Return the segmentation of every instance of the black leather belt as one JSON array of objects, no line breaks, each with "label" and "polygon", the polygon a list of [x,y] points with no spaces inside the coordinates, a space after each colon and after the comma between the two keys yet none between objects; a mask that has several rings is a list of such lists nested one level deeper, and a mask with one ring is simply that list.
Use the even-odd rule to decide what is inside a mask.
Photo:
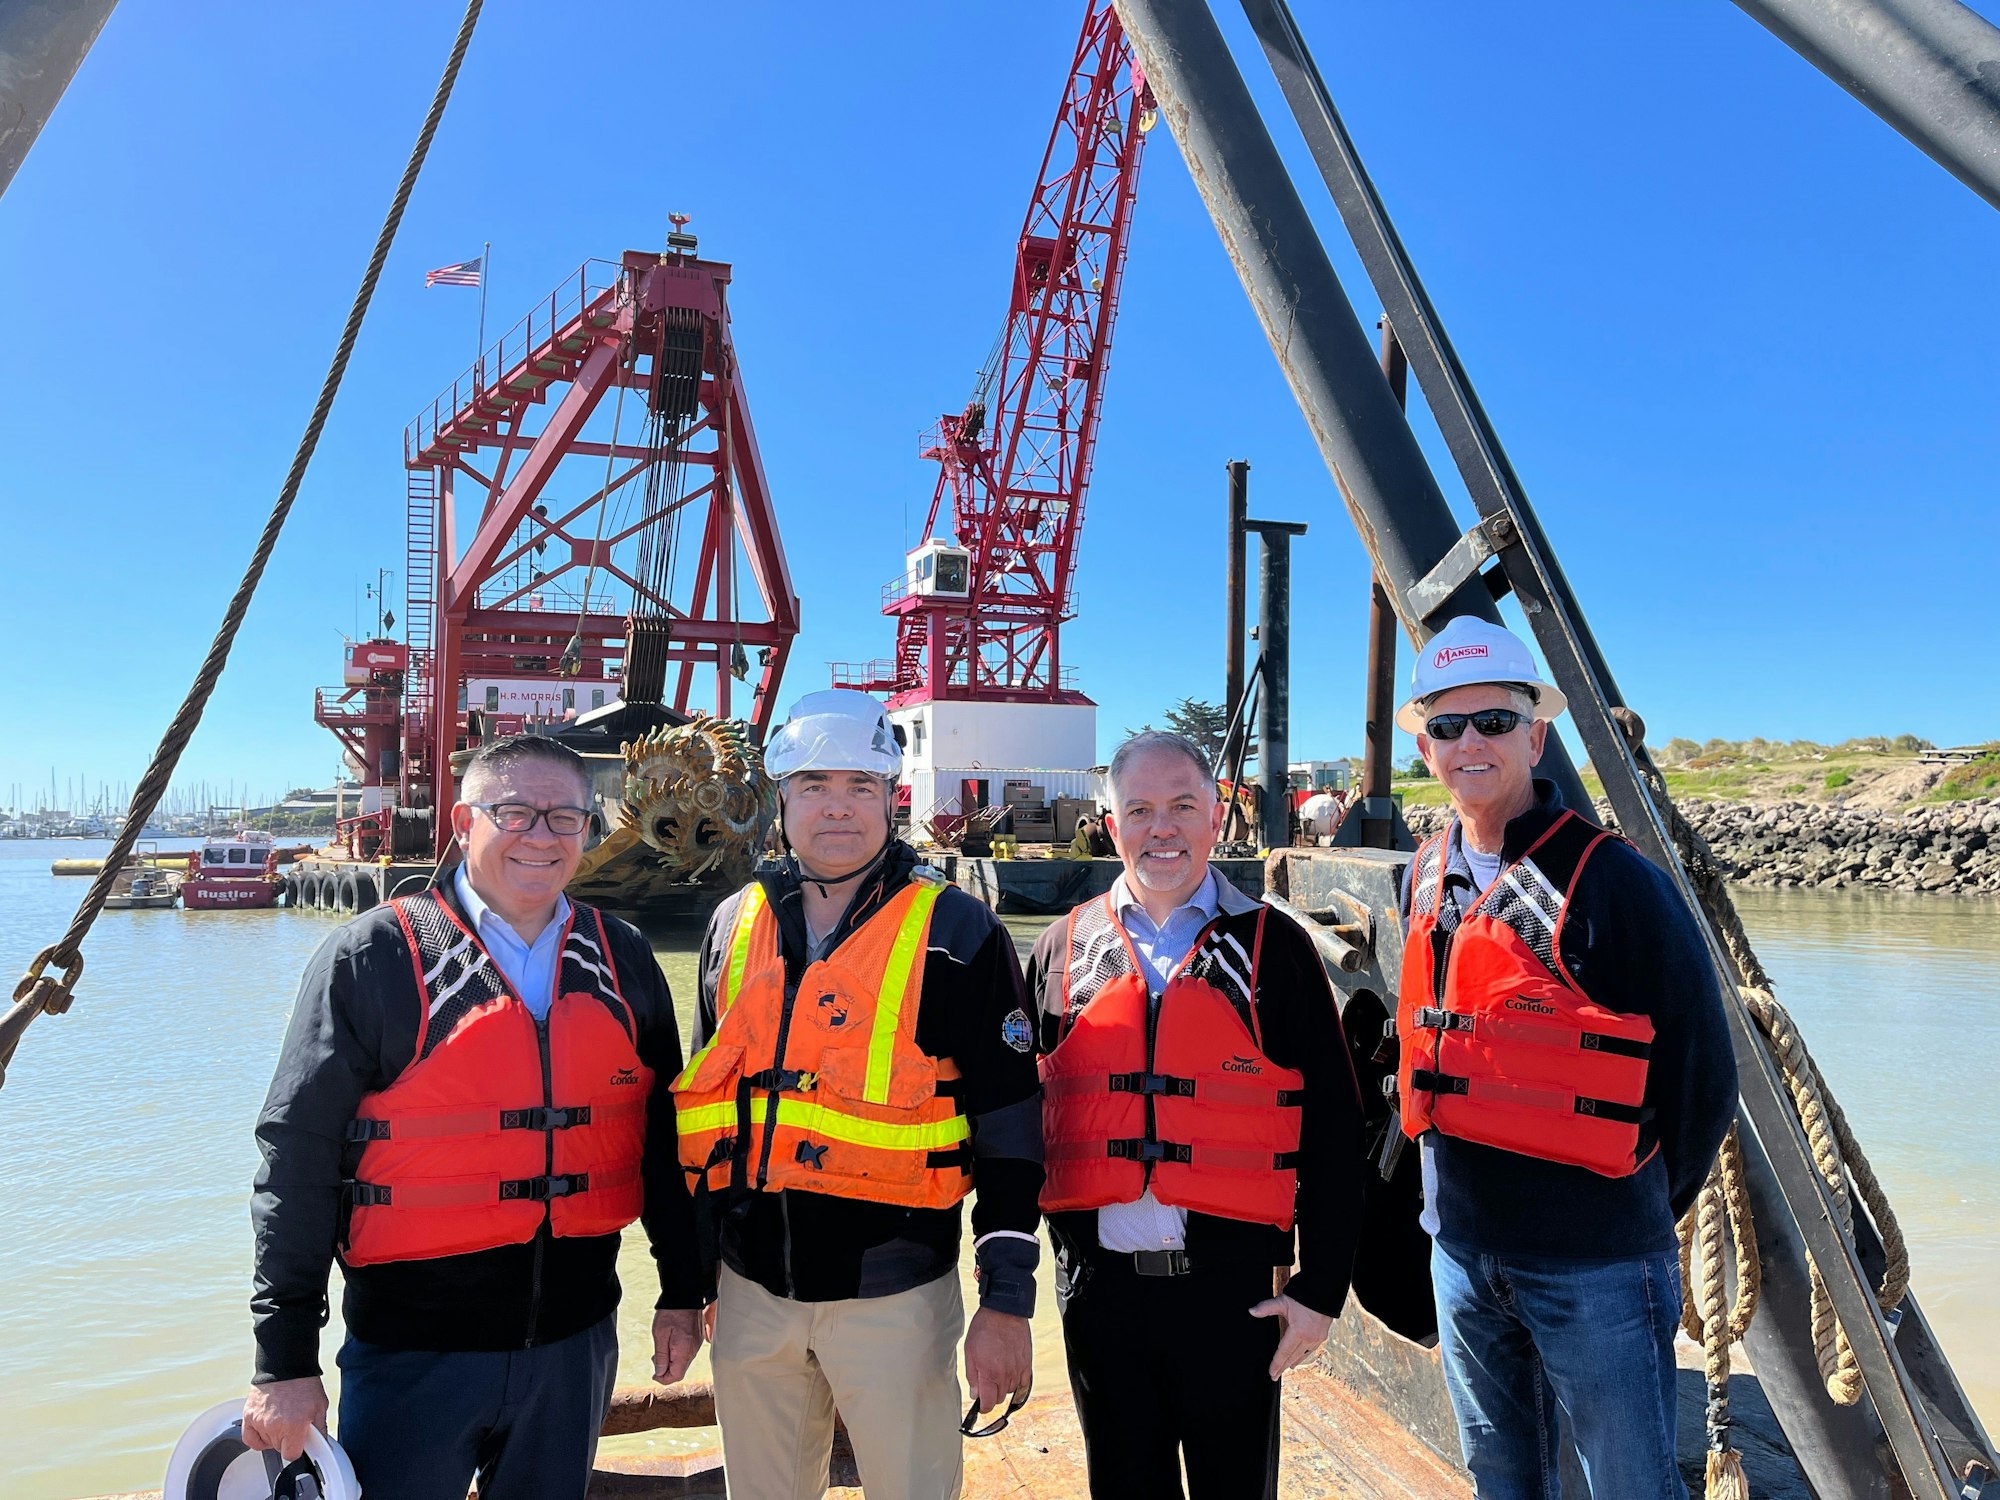
[{"label": "black leather belt", "polygon": [[1183,1249],[1131,1252],[1116,1252],[1093,1247],[1088,1256],[1089,1263],[1147,1277],[1172,1277],[1190,1274],[1195,1268],[1187,1252]]}]

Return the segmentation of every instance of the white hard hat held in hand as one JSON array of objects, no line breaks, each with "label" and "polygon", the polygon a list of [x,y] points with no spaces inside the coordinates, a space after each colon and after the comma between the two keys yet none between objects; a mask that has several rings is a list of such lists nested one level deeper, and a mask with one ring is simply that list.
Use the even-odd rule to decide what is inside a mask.
[{"label": "white hard hat held in hand", "polygon": [[1509,684],[1524,688],[1535,700],[1534,719],[1553,720],[1567,707],[1564,693],[1544,679],[1527,645],[1511,631],[1473,616],[1454,617],[1419,650],[1412,674],[1410,694],[1396,713],[1396,726],[1412,734],[1423,732],[1426,718],[1424,704],[1435,695],[1452,689],[1477,684]]},{"label": "white hard hat held in hand", "polygon": [[835,688],[808,693],[793,704],[786,722],[772,735],[764,750],[765,771],[778,782],[805,771],[857,771],[893,780],[901,773],[903,755],[892,725],[880,701],[861,691]]},{"label": "white hard hat held in hand", "polygon": [[309,1430],[304,1456],[289,1465],[283,1464],[275,1453],[247,1448],[242,1440],[243,1400],[237,1399],[213,1406],[193,1422],[172,1450],[162,1492],[163,1500],[296,1500],[359,1500],[362,1492],[345,1452],[317,1428]]}]

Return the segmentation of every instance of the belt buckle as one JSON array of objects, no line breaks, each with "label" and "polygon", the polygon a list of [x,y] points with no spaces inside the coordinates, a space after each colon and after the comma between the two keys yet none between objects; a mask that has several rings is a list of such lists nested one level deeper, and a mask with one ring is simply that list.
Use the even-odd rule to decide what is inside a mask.
[{"label": "belt buckle", "polygon": [[1132,1257],[1136,1274],[1151,1277],[1169,1277],[1187,1274],[1192,1270],[1186,1251],[1181,1249],[1134,1252]]}]

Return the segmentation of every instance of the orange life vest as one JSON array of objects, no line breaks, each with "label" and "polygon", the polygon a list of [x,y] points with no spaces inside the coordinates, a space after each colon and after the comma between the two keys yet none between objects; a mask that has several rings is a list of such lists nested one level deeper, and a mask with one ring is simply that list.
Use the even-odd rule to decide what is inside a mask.
[{"label": "orange life vest", "polygon": [[970,1189],[969,1124],[957,1100],[957,1065],[922,1052],[915,1039],[931,913],[944,888],[940,877],[912,880],[824,959],[810,963],[789,995],[775,916],[760,882],[745,887],[717,991],[715,1032],[673,1083],[682,1164],[698,1188],[765,1191],[796,1190],[912,1207],[941,1208],[956,1204]]},{"label": "orange life vest", "polygon": [[1078,908],[1068,919],[1060,1040],[1041,1061],[1047,1178],[1040,1200],[1044,1211],[1082,1210],[1135,1201],[1149,1188],[1160,1203],[1289,1230],[1294,1219],[1303,1075],[1272,1063],[1263,1051],[1255,996],[1259,957],[1268,909],[1260,909],[1250,951],[1212,922],[1169,978],[1155,1007],[1128,938],[1108,896]]},{"label": "orange life vest", "polygon": [[1398,1003],[1399,1095],[1403,1131],[1413,1139],[1428,1130],[1617,1177],[1637,1171],[1652,1028],[1649,1018],[1611,1011],[1587,997],[1559,960],[1568,903],[1592,854],[1610,834],[1567,810],[1519,860],[1505,868],[1448,935],[1437,926],[1448,830],[1425,843],[1417,855]]},{"label": "orange life vest", "polygon": [[545,1221],[558,1237],[615,1233],[638,1217],[642,1204],[641,1162],[652,1073],[638,1058],[634,1017],[620,991],[600,914],[575,902],[561,942],[552,1003],[542,1029],[477,938],[441,896],[427,892],[391,902],[409,945],[422,1007],[413,1059],[388,1087],[363,1097],[347,1137],[363,1146],[355,1175],[346,1185],[349,1220],[342,1256],[348,1265],[448,1256],[530,1241]]}]

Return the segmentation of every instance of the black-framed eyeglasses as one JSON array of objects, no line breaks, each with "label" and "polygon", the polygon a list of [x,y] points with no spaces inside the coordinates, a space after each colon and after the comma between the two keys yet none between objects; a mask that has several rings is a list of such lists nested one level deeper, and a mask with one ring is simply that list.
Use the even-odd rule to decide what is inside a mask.
[{"label": "black-framed eyeglasses", "polygon": [[960,1432],[963,1436],[974,1439],[987,1437],[997,1434],[1006,1428],[1010,1418],[1025,1406],[1032,1393],[1032,1381],[1027,1388],[1011,1395],[1007,1407],[997,1418],[986,1425],[975,1429],[974,1425],[981,1416],[978,1400],[975,1396],[961,1424]]},{"label": "black-framed eyeglasses", "polygon": [[560,837],[569,837],[582,833],[590,826],[593,814],[590,809],[571,806],[561,806],[544,809],[521,803],[477,803],[469,804],[486,815],[500,831],[512,833],[528,832],[539,822],[545,822],[551,834]]},{"label": "black-framed eyeglasses", "polygon": [[1496,738],[1511,732],[1522,724],[1531,721],[1531,716],[1514,710],[1497,708],[1469,713],[1448,713],[1430,717],[1425,726],[1427,735],[1434,740],[1449,741],[1462,737],[1468,724],[1477,729],[1484,738]]}]

